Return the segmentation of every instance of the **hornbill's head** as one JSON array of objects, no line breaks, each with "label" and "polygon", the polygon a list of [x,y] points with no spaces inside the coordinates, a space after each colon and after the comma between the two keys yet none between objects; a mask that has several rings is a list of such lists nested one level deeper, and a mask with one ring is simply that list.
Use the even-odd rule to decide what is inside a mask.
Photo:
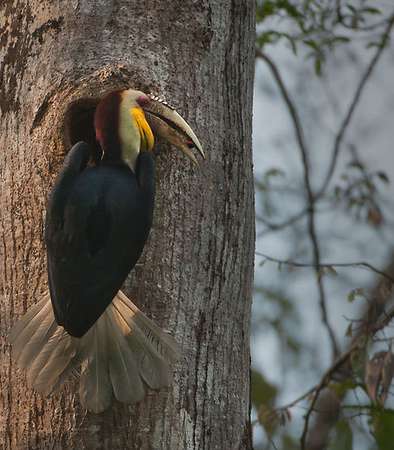
[{"label": "hornbill's head", "polygon": [[198,150],[202,157],[205,158],[200,142],[186,121],[171,107],[163,101],[156,97],[136,90],[129,89],[112,92],[103,98],[97,106],[95,114],[95,123],[96,137],[101,146],[103,153],[102,160],[109,162],[124,162],[134,171],[137,158],[140,151],[153,149],[155,138],[161,138],[174,145],[189,157],[198,166],[197,160],[190,149],[194,147]]}]

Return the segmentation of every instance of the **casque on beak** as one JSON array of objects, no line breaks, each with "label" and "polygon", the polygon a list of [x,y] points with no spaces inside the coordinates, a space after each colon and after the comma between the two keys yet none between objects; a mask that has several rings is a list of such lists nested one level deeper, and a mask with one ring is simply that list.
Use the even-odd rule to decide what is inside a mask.
[{"label": "casque on beak", "polygon": [[142,106],[147,120],[155,136],[163,139],[177,147],[199,167],[199,163],[190,148],[196,148],[204,160],[205,156],[202,146],[194,132],[185,120],[171,107],[162,100],[150,94],[150,101]]}]

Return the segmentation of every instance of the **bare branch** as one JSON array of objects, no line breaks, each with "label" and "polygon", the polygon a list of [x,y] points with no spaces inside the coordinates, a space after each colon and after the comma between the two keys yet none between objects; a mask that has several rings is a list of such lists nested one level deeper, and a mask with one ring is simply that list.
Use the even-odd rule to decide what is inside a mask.
[{"label": "bare branch", "polygon": [[[278,231],[292,225],[297,222],[303,218],[307,215],[309,209],[308,208],[304,208],[297,213],[286,220],[280,223],[276,223],[270,222],[265,219],[259,218],[264,225],[270,230],[268,231]],[[267,230],[264,231],[259,233],[257,237],[261,237],[263,234],[267,233]]]},{"label": "bare branch", "polygon": [[284,411],[295,406],[300,402],[312,394],[315,390],[317,386],[314,386],[308,390],[303,394],[298,397],[294,400],[289,403],[282,406],[278,408],[275,408],[279,411]]},{"label": "bare branch", "polygon": [[259,49],[256,49],[256,56],[265,61],[270,69],[277,84],[291,116],[297,141],[299,148],[303,166],[304,174],[304,181],[308,204],[307,210],[308,218],[308,229],[312,247],[316,278],[319,295],[319,303],[322,317],[322,321],[326,328],[330,339],[334,356],[338,354],[338,346],[334,332],[329,322],[327,313],[325,293],[323,281],[319,274],[320,254],[319,244],[317,237],[315,221],[315,197],[311,186],[310,167],[308,157],[308,150],[304,139],[304,135],[301,122],[296,108],[283,81],[280,73],[275,63],[263,52]]},{"label": "bare branch", "polygon": [[316,232],[315,228],[314,209],[314,203],[311,199],[310,208],[308,224],[310,238],[312,242],[313,252],[313,262],[319,294],[319,302],[322,318],[323,323],[327,330],[331,341],[331,345],[334,357],[338,356],[339,349],[334,332],[329,322],[328,318],[325,293],[323,281],[323,277],[321,277],[320,270],[320,251]]},{"label": "bare branch", "polygon": [[[321,268],[342,267],[365,268],[387,279],[390,283],[394,284],[394,278],[388,274],[383,271],[378,269],[370,263],[362,261],[356,261],[358,262],[340,263],[336,262],[330,263],[320,263],[318,267]],[[257,251],[256,250],[255,254],[264,258],[269,261],[275,262],[281,264],[303,268],[308,268],[315,267],[315,265],[311,263],[304,263],[291,260],[287,259],[287,260],[273,257]]]},{"label": "bare branch", "polygon": [[307,159],[307,150],[306,145],[304,139],[304,135],[301,122],[296,108],[285,86],[279,71],[276,65],[271,58],[258,48],[256,48],[256,57],[257,57],[265,61],[270,69],[279,88],[291,116],[298,144],[300,148],[304,165],[304,170],[308,170],[309,166]]}]

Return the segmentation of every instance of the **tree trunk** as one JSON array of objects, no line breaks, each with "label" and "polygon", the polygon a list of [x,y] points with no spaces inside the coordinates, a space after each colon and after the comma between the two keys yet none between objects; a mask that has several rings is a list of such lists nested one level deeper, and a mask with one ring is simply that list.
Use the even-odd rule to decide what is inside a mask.
[{"label": "tree trunk", "polygon": [[[251,118],[254,63],[254,0],[144,0],[2,0],[0,8],[0,101],[1,241],[0,250],[2,294],[0,313],[1,346],[0,377],[0,447],[6,449],[180,449],[251,449],[249,413],[249,327],[254,251],[254,212],[251,144]],[[10,327],[47,287],[43,233],[43,220],[47,195],[66,152],[75,141],[83,139],[93,143],[91,118],[97,99],[108,90],[130,87],[162,94],[192,125],[204,146],[208,159],[198,171],[183,157],[172,151],[161,151],[157,159],[157,193],[154,224],[145,252],[127,284],[126,291],[148,316],[173,333],[180,344],[183,357],[176,367],[174,384],[170,389],[149,393],[143,401],[132,407],[117,404],[101,415],[86,414],[80,407],[75,382],[68,383],[63,391],[44,399],[26,386],[24,376],[12,363],[7,337]]]}]

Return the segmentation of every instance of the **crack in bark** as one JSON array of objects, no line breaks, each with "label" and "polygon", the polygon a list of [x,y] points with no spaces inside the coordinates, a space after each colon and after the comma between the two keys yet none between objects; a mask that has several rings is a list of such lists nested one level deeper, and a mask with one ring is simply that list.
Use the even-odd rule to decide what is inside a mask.
[{"label": "crack in bark", "polygon": [[30,134],[41,124],[48,110],[51,103],[52,93],[47,93],[44,99],[37,110],[33,120],[32,125],[30,129]]}]

